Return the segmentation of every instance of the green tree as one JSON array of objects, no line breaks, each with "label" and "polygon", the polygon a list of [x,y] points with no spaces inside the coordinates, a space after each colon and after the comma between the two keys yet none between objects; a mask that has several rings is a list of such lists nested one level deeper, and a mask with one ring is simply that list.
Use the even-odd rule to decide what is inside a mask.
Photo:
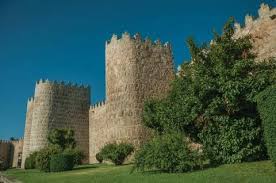
[{"label": "green tree", "polygon": [[57,145],[62,148],[62,150],[66,149],[67,148],[75,148],[76,143],[74,137],[74,131],[70,129],[54,129],[50,131],[48,135],[48,142],[53,145]]},{"label": "green tree", "polygon": [[114,143],[109,143],[111,144],[106,144],[101,150],[99,153],[102,157],[103,160],[108,160],[112,161],[115,165],[122,165],[127,157],[134,151],[134,147],[132,144],[124,143],[118,143],[120,144]]},{"label": "green tree", "polygon": [[269,87],[258,95],[256,98],[257,98],[258,110],[259,110],[262,121],[264,128],[264,132],[266,145],[268,150],[268,153],[276,169],[276,85],[272,85],[274,86]]},{"label": "green tree", "polygon": [[142,171],[149,170],[155,170],[157,169],[166,172],[185,172],[190,171],[201,168],[203,165],[204,156],[197,150],[191,150],[185,136],[183,134],[176,132],[171,133],[167,133],[162,135],[157,135],[151,140],[143,145],[139,151],[135,155],[134,169]]},{"label": "green tree", "polygon": [[204,151],[208,156],[213,164],[241,162],[264,158],[265,152],[261,122],[256,106],[254,98],[257,94],[276,81],[276,62],[271,60],[260,62],[255,62],[255,55],[251,52],[252,46],[250,36],[233,39],[234,30],[232,18],[225,24],[222,35],[214,33],[212,44],[205,44],[198,46],[192,39],[188,39],[188,45],[190,49],[191,57],[192,62],[183,64],[179,75],[173,83],[171,92],[166,99],[158,101],[151,101],[145,104],[144,117],[144,124],[149,127],[155,129],[159,134],[166,133],[171,130],[180,130],[193,141],[198,142],[203,144]]}]

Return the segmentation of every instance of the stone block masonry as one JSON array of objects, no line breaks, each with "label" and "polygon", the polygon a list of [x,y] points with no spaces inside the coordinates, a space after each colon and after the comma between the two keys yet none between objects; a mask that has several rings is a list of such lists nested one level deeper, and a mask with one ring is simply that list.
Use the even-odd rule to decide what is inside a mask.
[{"label": "stone block masonry", "polygon": [[253,50],[254,52],[257,56],[257,60],[260,61],[271,58],[276,58],[276,8],[271,8],[267,5],[265,4],[261,4],[261,6],[259,10],[258,11],[259,17],[255,19],[254,20],[252,16],[248,15],[245,18],[245,23],[244,27],[241,27],[241,25],[237,23],[235,25],[236,28],[235,33],[235,38],[241,37],[242,36],[249,35],[252,37],[253,43]]},{"label": "stone block masonry", "polygon": [[148,99],[161,98],[165,96],[170,88],[170,84],[174,77],[173,58],[171,50],[171,46],[167,43],[163,44],[159,41],[153,42],[149,39],[143,40],[138,33],[132,38],[128,33],[124,33],[120,39],[115,34],[106,45],[106,101],[90,108],[90,163],[96,162],[95,156],[105,144],[113,142],[125,142],[132,143],[137,149],[149,136],[149,131],[142,126],[142,116],[144,101]]},{"label": "stone block masonry", "polygon": [[5,166],[10,167],[8,168],[12,167],[16,168],[21,167],[22,158],[23,144],[23,139],[19,139],[17,140],[0,140],[0,160],[4,162]]},{"label": "stone block masonry", "polygon": [[[41,80],[36,83],[34,98],[28,102],[25,129],[25,142],[23,155],[24,159],[32,152],[39,150],[47,145],[47,137],[49,130],[57,128],[69,128],[74,130],[77,147],[84,152],[87,158],[84,162],[88,162],[89,134],[89,117],[90,95],[90,88],[87,86],[79,86],[70,84],[66,84],[63,82],[54,82],[46,80]],[[25,166],[23,162],[22,167]]]},{"label": "stone block masonry", "polygon": [[29,156],[30,152],[30,138],[31,134],[32,118],[34,102],[34,98],[29,98],[27,104],[26,119],[25,124],[24,139],[24,143],[22,155],[22,162],[21,167],[24,168],[25,163],[25,159]]},{"label": "stone block masonry", "polygon": [[[23,168],[25,159],[32,152],[40,149],[47,145],[47,135],[50,130],[56,128],[70,128],[74,130],[76,135],[77,145],[80,149],[84,151],[91,164],[96,162],[95,156],[105,144],[113,142],[126,142],[134,144],[136,149],[150,137],[150,132],[142,124],[142,116],[144,101],[151,99],[157,99],[165,97],[170,89],[170,84],[175,76],[173,66],[173,57],[171,47],[168,43],[163,44],[158,40],[153,42],[149,39],[143,39],[137,34],[133,37],[125,32],[120,38],[114,34],[110,41],[106,42],[105,54],[106,58],[106,100],[90,107],[90,88],[88,87],[54,82],[46,80],[41,80],[36,83],[34,98],[29,99],[27,107],[23,153]],[[259,60],[276,57],[276,8],[272,9],[263,4],[259,11],[259,17],[255,21],[249,16],[246,17],[245,25],[243,28],[237,23],[234,38],[250,34],[253,38],[253,50],[256,54]]]}]

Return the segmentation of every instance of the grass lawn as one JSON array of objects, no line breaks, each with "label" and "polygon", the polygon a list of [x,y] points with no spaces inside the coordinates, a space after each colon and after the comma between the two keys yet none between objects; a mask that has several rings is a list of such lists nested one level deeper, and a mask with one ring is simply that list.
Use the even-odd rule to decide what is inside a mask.
[{"label": "grass lawn", "polygon": [[117,167],[110,165],[89,165],[77,167],[73,171],[69,171],[60,173],[43,173],[36,170],[26,170],[12,169],[5,172],[4,174],[8,176],[22,181],[26,183],[90,183],[94,182],[99,183],[136,183],[140,182],[151,183],[156,182],[160,183],[165,182],[175,183],[182,182],[188,183],[190,182],[219,183],[223,182],[235,183],[239,182],[274,183],[276,182],[276,173],[270,161],[263,161],[259,162],[246,163],[231,165],[225,165],[214,168],[210,168],[200,171],[185,173],[172,174],[155,172],[147,172],[143,173],[137,172],[130,174],[130,171],[133,165],[126,165]]}]

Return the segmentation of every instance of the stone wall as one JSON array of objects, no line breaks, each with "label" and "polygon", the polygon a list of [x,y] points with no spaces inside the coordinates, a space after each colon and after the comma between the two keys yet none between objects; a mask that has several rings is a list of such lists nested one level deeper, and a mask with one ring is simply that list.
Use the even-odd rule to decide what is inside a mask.
[{"label": "stone wall", "polygon": [[108,136],[109,131],[107,131],[109,123],[106,122],[106,107],[105,102],[101,102],[92,107],[91,105],[89,112],[89,162],[92,163],[96,162],[95,154],[100,151],[101,146],[102,148],[101,144],[105,144],[108,140]]},{"label": "stone wall", "polygon": [[62,82],[60,83],[40,80],[36,85],[34,98],[32,119],[30,140],[29,151],[32,152],[39,150],[47,145],[47,136],[48,132],[52,129],[59,128],[69,128],[74,130],[77,147],[82,150],[85,154],[87,158],[84,162],[88,162],[89,149],[89,117],[90,95],[90,88],[87,86],[78,86],[70,84],[71,83],[66,84]]},{"label": "stone wall", "polygon": [[23,148],[24,140],[22,139],[18,139],[20,140],[11,141],[12,147],[13,147],[12,160],[12,167],[20,168],[22,164],[22,158]]},{"label": "stone wall", "polygon": [[8,167],[10,167],[11,155],[11,151],[12,149],[10,141],[0,140],[0,160],[5,163],[3,164]]},{"label": "stone wall", "polygon": [[235,38],[247,35],[251,35],[253,40],[253,49],[256,54],[257,54],[258,60],[260,60],[267,59],[272,57],[276,57],[276,8],[271,9],[268,5],[262,4],[258,12],[259,17],[254,20],[252,16],[247,15],[245,18],[245,23],[244,27],[241,27],[240,24],[236,23],[235,26],[236,27]]},{"label": "stone wall", "polygon": [[23,139],[19,139],[19,140],[10,141],[4,140],[0,140],[0,160],[5,162],[3,163],[8,167],[13,167],[17,168],[21,166],[22,155],[23,147]]},{"label": "stone wall", "polygon": [[99,106],[95,106],[90,109],[90,163],[95,162],[95,155],[106,143],[115,142],[128,142],[133,144],[137,147],[148,138],[149,133],[142,125],[142,114],[144,101],[151,98],[159,98],[165,96],[170,87],[170,83],[174,77],[173,66],[173,59],[170,45],[166,43],[163,45],[160,41],[152,42],[148,39],[144,40],[138,35],[131,37],[126,33],[119,39],[115,34],[110,41],[106,43],[106,103]]},{"label": "stone wall", "polygon": [[34,98],[29,98],[27,104],[27,108],[25,124],[24,139],[24,143],[22,155],[22,160],[21,167],[24,168],[25,164],[25,159],[29,156],[30,152],[29,150],[30,148],[30,140],[31,132],[32,118],[34,102]]}]

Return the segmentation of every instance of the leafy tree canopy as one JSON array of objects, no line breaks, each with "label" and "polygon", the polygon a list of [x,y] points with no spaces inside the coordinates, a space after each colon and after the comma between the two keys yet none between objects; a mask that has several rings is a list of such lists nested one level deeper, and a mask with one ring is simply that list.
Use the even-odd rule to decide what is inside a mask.
[{"label": "leafy tree canopy", "polygon": [[66,149],[67,148],[74,148],[76,144],[74,137],[74,131],[70,129],[54,129],[50,131],[48,135],[48,142],[53,145],[57,145],[62,148],[62,150]]},{"label": "leafy tree canopy", "polygon": [[276,81],[276,62],[272,60],[261,62],[254,61],[256,57],[252,52],[252,44],[249,36],[233,39],[234,29],[232,18],[225,24],[222,35],[215,33],[211,44],[205,44],[198,46],[191,37],[187,42],[190,49],[191,57],[191,62],[183,64],[178,76],[173,83],[171,92],[167,98],[159,101],[150,101],[146,102],[143,116],[145,125],[153,129],[160,134],[170,131],[180,131],[187,135],[193,141],[203,143],[204,151],[208,156],[212,163],[231,163],[254,160],[263,158],[265,149],[263,145],[263,140],[261,122],[254,99],[257,94]]}]

